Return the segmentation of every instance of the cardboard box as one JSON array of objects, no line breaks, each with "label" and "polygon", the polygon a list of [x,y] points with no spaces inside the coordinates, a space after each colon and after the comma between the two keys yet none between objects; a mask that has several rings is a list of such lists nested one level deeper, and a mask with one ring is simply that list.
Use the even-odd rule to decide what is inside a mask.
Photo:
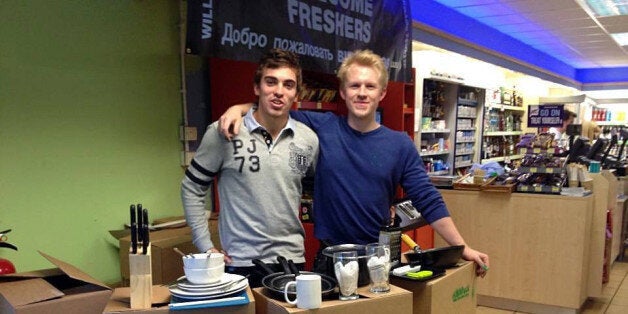
[{"label": "cardboard box", "polygon": [[454,268],[447,269],[445,275],[426,282],[411,281],[391,276],[390,279],[392,284],[399,286],[412,292],[413,298],[413,313],[449,314],[450,313],[475,313],[477,304],[476,289],[475,263],[465,261],[464,265]]},{"label": "cardboard box", "polygon": [[55,313],[71,314],[102,313],[112,292],[110,288],[73,266],[43,253],[38,252],[58,268],[57,268],[0,276],[0,313],[28,314]]},{"label": "cardboard box", "polygon": [[283,301],[276,300],[263,288],[254,288],[253,292],[255,299],[256,309],[256,313],[263,314],[308,313],[306,312],[314,311],[318,314],[340,314],[353,313],[357,314],[376,313],[412,313],[412,293],[399,287],[391,285],[391,291],[387,293],[377,294],[371,293],[368,286],[359,288],[360,299],[348,301],[341,301],[337,299],[328,300],[324,299],[321,307],[315,310],[306,310],[300,309]]},{"label": "cardboard box", "polygon": [[[184,275],[183,268],[183,264],[181,256],[172,249],[176,247],[185,253],[198,252],[192,242],[191,230],[188,226],[183,228],[167,229],[150,232],[151,248],[151,260],[153,284],[166,284],[171,282]],[[123,286],[129,286],[130,281],[129,262],[130,235],[120,239],[120,268]]]},{"label": "cardboard box", "polygon": [[[198,252],[197,248],[193,245],[191,231],[190,227],[184,226],[185,227],[163,229],[150,232],[151,247],[152,255],[151,259],[152,263],[152,272],[153,284],[166,284],[172,282],[183,275],[183,264],[180,256],[172,249],[175,247],[186,253],[193,253]],[[111,234],[119,238],[120,256],[120,266],[121,270],[122,286],[129,286],[130,280],[128,256],[130,245],[130,231],[126,230],[115,231]],[[212,212],[209,222],[210,236],[216,248],[221,249],[219,233],[218,232],[218,215]],[[181,217],[173,217],[168,220],[183,218]]]},{"label": "cardboard box", "polygon": [[168,304],[170,301],[170,293],[167,287],[162,285],[155,285],[153,288],[153,306],[151,309],[137,310],[130,308],[130,287],[124,287],[115,289],[102,314],[130,313],[128,314],[162,314],[166,313],[189,314],[205,313],[212,314],[255,314],[255,301],[251,289],[247,287],[247,293],[250,303],[246,305],[240,305],[211,308],[205,308],[189,310],[182,310],[170,311]]}]

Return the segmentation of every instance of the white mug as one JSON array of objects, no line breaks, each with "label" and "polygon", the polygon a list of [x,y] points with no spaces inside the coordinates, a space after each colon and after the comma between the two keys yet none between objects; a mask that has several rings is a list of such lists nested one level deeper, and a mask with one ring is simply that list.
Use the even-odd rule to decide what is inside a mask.
[{"label": "white mug", "polygon": [[[316,274],[305,274],[296,276],[296,281],[287,282],[284,288],[284,297],[286,301],[291,304],[296,304],[298,308],[305,309],[313,309],[320,308],[322,301],[321,276]],[[290,300],[288,293],[289,287],[296,284],[296,300]]]}]

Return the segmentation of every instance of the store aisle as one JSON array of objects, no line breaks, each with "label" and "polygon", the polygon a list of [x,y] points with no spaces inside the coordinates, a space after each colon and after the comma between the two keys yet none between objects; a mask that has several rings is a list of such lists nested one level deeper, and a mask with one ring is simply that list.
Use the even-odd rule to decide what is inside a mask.
[{"label": "store aisle", "polygon": [[[626,262],[615,262],[612,267],[608,284],[604,288],[602,297],[590,299],[586,301],[582,308],[581,314],[624,314],[628,313],[628,254],[624,261]],[[477,314],[507,314],[522,313],[480,306],[477,306]]]}]

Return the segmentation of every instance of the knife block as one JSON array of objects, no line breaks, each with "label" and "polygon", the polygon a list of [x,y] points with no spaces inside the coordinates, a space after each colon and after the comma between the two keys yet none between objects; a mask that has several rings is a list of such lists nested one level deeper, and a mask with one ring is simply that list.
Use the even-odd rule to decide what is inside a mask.
[{"label": "knife block", "polygon": [[137,254],[129,253],[130,281],[130,304],[132,309],[150,309],[152,306],[152,277],[151,254],[151,246],[149,242],[147,250],[147,254]]}]

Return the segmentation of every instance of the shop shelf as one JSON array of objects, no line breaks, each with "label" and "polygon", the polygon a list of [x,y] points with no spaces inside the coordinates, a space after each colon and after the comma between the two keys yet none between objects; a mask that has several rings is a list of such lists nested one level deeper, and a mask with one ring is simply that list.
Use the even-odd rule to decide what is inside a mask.
[{"label": "shop shelf", "polygon": [[553,154],[560,153],[560,148],[556,147],[551,148],[549,149],[535,148],[531,148],[521,147],[523,148],[519,148],[520,155],[521,154],[533,154],[548,153]]},{"label": "shop shelf", "polygon": [[521,135],[524,133],[521,131],[497,131],[493,132],[484,132],[483,136],[487,137],[496,136],[504,136],[517,135]]},{"label": "shop shelf", "polygon": [[419,132],[424,133],[449,133],[452,131],[449,129],[423,129]]},{"label": "shop shelf", "polygon": [[457,152],[456,151],[455,156],[470,155],[473,155],[474,153],[474,151],[463,151],[459,152]]},{"label": "shop shelf", "polygon": [[447,170],[444,170],[440,171],[428,172],[428,176],[439,176],[446,175],[450,172]]},{"label": "shop shelf", "polygon": [[472,166],[473,163],[469,161],[470,162],[466,162],[458,163],[456,164],[455,168],[462,168]]},{"label": "shop shelf", "polygon": [[476,106],[477,106],[478,102],[477,100],[473,100],[462,98],[458,98],[458,105]]},{"label": "shop shelf", "polygon": [[519,192],[532,193],[553,194],[560,194],[561,190],[561,187],[543,185],[541,186],[518,185],[517,186],[517,191]]},{"label": "shop shelf", "polygon": [[495,162],[503,162],[507,160],[508,159],[509,160],[522,159],[524,155],[511,155],[507,156],[503,156],[485,159],[482,159],[481,162],[482,164],[494,161]]},{"label": "shop shelf", "polygon": [[554,174],[558,174],[563,172],[565,168],[559,167],[525,167],[523,166],[519,168],[521,172],[526,173],[524,172],[531,173],[537,173]]},{"label": "shop shelf", "polygon": [[451,152],[448,150],[445,150],[441,151],[436,151],[422,152],[421,151],[420,156],[430,156],[443,155],[448,154]]},{"label": "shop shelf", "polygon": [[509,105],[501,104],[489,104],[491,103],[487,104],[487,107],[491,109],[507,110],[516,111],[524,111],[526,110],[522,107]]}]

